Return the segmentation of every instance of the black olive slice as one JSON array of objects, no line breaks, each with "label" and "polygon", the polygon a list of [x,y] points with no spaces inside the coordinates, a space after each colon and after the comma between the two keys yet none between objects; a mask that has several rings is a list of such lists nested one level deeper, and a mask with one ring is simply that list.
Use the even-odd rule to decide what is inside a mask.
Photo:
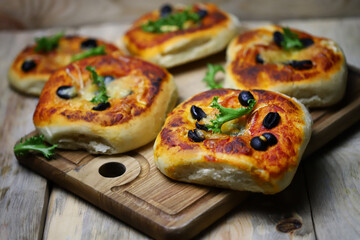
[{"label": "black olive slice", "polygon": [[192,117],[198,121],[199,121],[203,118],[206,118],[207,116],[206,114],[201,108],[194,105],[192,105],[190,110]]},{"label": "black olive slice", "polygon": [[197,122],[195,124],[196,128],[201,130],[208,131],[208,128],[204,125]]},{"label": "black olive slice", "polygon": [[77,92],[75,87],[71,86],[61,86],[57,89],[56,93],[59,97],[65,99],[69,99],[73,98],[77,96]]},{"label": "black olive slice", "polygon": [[267,142],[263,141],[260,137],[257,136],[257,137],[252,138],[250,143],[251,147],[255,149],[256,150],[260,151],[264,151],[267,150],[267,146],[268,148]]},{"label": "black olive slice", "polygon": [[116,79],[112,76],[108,75],[104,76],[103,75],[105,85],[107,85],[113,81],[114,80]]},{"label": "black olive slice", "polygon": [[265,117],[263,121],[263,126],[268,129],[271,129],[275,127],[279,124],[280,119],[280,115],[276,112],[269,112]]},{"label": "black olive slice", "polygon": [[204,9],[199,9],[201,10],[197,11],[197,15],[198,14],[200,18],[204,18],[208,13],[208,11]]},{"label": "black olive slice", "polygon": [[259,53],[258,55],[257,53],[256,57],[255,61],[256,59],[256,63],[263,64],[264,64],[264,61]]},{"label": "black olive slice", "polygon": [[172,11],[172,6],[168,4],[166,4],[162,6],[160,10],[160,17],[164,17],[171,13]]},{"label": "black olive slice", "polygon": [[81,44],[81,48],[84,49],[89,49],[97,47],[97,43],[96,39],[92,39],[90,38],[86,40],[84,40]]},{"label": "black olive slice", "polygon": [[92,110],[99,111],[101,111],[105,110],[111,106],[109,102],[104,103],[102,102],[100,103],[96,106],[93,107]]},{"label": "black olive slice", "polygon": [[35,68],[36,66],[36,62],[33,60],[28,60],[24,61],[21,67],[22,71],[24,72],[28,72]]},{"label": "black olive slice", "polygon": [[195,130],[189,130],[188,133],[188,139],[189,137],[192,141],[197,142],[201,142],[205,140],[205,138],[202,132],[197,129],[193,129]]},{"label": "black olive slice", "polygon": [[252,92],[246,91],[241,91],[238,97],[238,99],[241,105],[245,106],[249,106],[248,100],[249,101],[250,99],[254,99],[254,96],[250,93]]},{"label": "black olive slice", "polygon": [[278,141],[276,137],[271,133],[265,133],[261,135],[263,136],[267,139],[266,140],[268,146],[272,146],[276,144],[277,144]]},{"label": "black olive slice", "polygon": [[295,69],[300,70],[311,69],[313,66],[313,64],[311,60],[303,60],[299,61],[295,60],[292,60],[288,62],[287,61],[286,65],[289,65]]},{"label": "black olive slice", "polygon": [[300,39],[299,39],[302,44],[304,48],[308,47],[314,44],[314,43],[313,39],[309,38],[302,38]]},{"label": "black olive slice", "polygon": [[276,45],[279,45],[277,46],[282,47],[281,43],[284,41],[284,37],[282,33],[278,31],[275,31],[273,34],[273,39]]}]

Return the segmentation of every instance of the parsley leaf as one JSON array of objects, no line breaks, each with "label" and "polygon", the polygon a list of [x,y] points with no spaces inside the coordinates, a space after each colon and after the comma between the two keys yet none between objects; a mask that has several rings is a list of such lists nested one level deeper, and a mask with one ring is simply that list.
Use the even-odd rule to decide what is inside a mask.
[{"label": "parsley leaf", "polygon": [[93,80],[93,84],[97,85],[99,86],[99,90],[95,96],[90,100],[93,103],[105,103],[108,101],[109,97],[107,94],[106,90],[106,86],[104,81],[104,77],[98,75],[95,70],[95,67],[89,66],[87,66],[86,69],[87,70],[91,72],[91,79]]},{"label": "parsley leaf", "polygon": [[42,51],[43,52],[48,52],[54,49],[58,46],[58,41],[59,43],[60,38],[64,36],[64,34],[65,33],[61,32],[53,36],[37,38],[36,37],[35,41],[37,44],[35,48],[35,51],[38,52]]},{"label": "parsley leaf", "polygon": [[281,42],[281,45],[283,49],[288,50],[295,49],[299,49],[303,48],[303,44],[300,40],[297,33],[292,32],[287,26],[286,28],[282,28],[283,30],[284,41]]},{"label": "parsley leaf", "polygon": [[106,54],[105,50],[105,46],[103,45],[101,46],[100,46],[93,48],[81,53],[73,55],[71,59],[71,61],[75,61],[90,57],[91,56],[100,55],[104,55]]},{"label": "parsley leaf", "polygon": [[170,14],[169,14],[164,17],[157,19],[159,20],[153,21],[149,20],[149,21],[141,26],[142,30],[146,32],[161,33],[170,32],[184,29],[185,27],[185,22],[190,21],[197,23],[201,20],[201,18],[198,13],[189,11],[190,10],[185,10],[181,12],[177,12]]},{"label": "parsley leaf", "polygon": [[34,136],[29,138],[25,140],[21,138],[20,143],[19,143],[14,146],[14,152],[16,156],[23,156],[29,153],[30,150],[37,151],[41,153],[48,159],[49,159],[55,154],[54,151],[57,146],[57,144],[51,146],[47,146],[44,141],[44,135],[39,135],[41,136]]},{"label": "parsley leaf", "polygon": [[217,133],[221,133],[221,127],[225,122],[238,118],[251,112],[256,103],[257,102],[253,99],[249,99],[248,101],[249,105],[248,107],[242,107],[237,109],[222,107],[218,102],[218,96],[217,96],[213,98],[213,99],[210,106],[213,108],[219,109],[220,113],[221,114],[216,114],[216,119],[213,119],[209,121],[213,124],[211,125],[206,125],[207,128],[211,131]]},{"label": "parsley leaf", "polygon": [[215,82],[215,76],[218,71],[222,71],[224,74],[225,72],[224,68],[220,65],[214,65],[209,63],[207,64],[208,70],[206,73],[206,75],[203,79],[204,83],[205,81],[206,83],[210,89],[213,89],[222,88],[222,85]]}]

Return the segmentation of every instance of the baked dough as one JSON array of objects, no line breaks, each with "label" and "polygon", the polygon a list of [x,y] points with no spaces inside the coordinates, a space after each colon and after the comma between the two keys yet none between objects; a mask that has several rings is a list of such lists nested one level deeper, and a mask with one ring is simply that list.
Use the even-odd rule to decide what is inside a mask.
[{"label": "baked dough", "polygon": [[[142,146],[154,139],[160,130],[167,113],[174,107],[177,97],[176,87],[171,75],[164,69],[155,65],[136,58],[122,56],[118,54],[96,56],[74,62],[52,74],[49,80],[45,85],[41,95],[33,117],[34,124],[38,132],[45,136],[45,140],[52,144],[58,144],[58,148],[71,149],[86,149],[89,153],[104,154],[112,154],[125,152]],[[115,79],[106,84],[108,99],[111,106],[101,111],[92,110],[96,106],[101,106],[90,101],[99,89],[90,78],[90,72],[84,68],[88,66],[94,66],[99,76],[111,76]],[[64,86],[71,86],[75,88],[77,95],[71,94],[68,100],[57,95],[58,88]]]},{"label": "baked dough", "polygon": [[[240,35],[232,40],[227,49],[227,62],[225,83],[224,86],[228,88],[245,89],[263,89],[277,91],[281,92],[290,96],[295,97],[308,107],[320,107],[329,106],[334,104],[341,100],[345,92],[347,76],[347,67],[344,55],[338,44],[329,39],[318,37],[293,29],[291,31],[297,33],[300,39],[313,39],[313,44],[300,50],[294,50],[288,51],[283,49],[274,42],[273,35],[275,31],[283,32],[280,26],[269,25],[264,27],[248,31]],[[307,69],[297,69],[289,64],[293,60],[301,61],[310,60],[313,64]],[[256,61],[257,57],[263,60],[263,64]]]},{"label": "baked dough", "polygon": [[[146,14],[137,20],[126,33],[123,38],[124,45],[128,49],[129,53],[167,68],[179,65],[198,59],[205,57],[225,49],[230,40],[238,34],[240,24],[236,17],[230,14],[223,12],[214,5],[209,3],[201,3],[191,6],[196,10],[201,9],[207,11],[207,15],[202,19],[200,25],[192,26],[187,29],[164,33],[158,33],[146,32],[141,29],[141,25],[150,20],[154,21],[160,18],[160,11],[158,10]],[[174,11],[183,11],[187,6],[176,6]]]},{"label": "baked dough", "polygon": [[[250,90],[257,102],[250,114],[225,123],[221,129],[223,133],[216,133],[197,129],[204,135],[204,140],[196,142],[189,138],[189,131],[196,128],[196,122],[205,125],[210,124],[210,119],[214,119],[219,110],[209,106],[214,96],[219,96],[219,104],[224,107],[231,108],[241,108],[238,98],[240,90],[226,89],[215,89],[198,94],[179,105],[170,113],[161,131],[157,137],[154,146],[154,153],[156,165],[162,173],[171,178],[176,180],[243,191],[261,192],[268,194],[274,194],[286,188],[290,183],[295,173],[301,158],[310,138],[312,122],[311,117],[306,107],[297,100],[280,93],[263,90]],[[263,151],[256,150],[249,144],[254,137],[260,136],[265,133],[272,133],[277,139],[277,143]],[[263,120],[270,112],[279,113],[280,121],[270,129],[264,127]],[[206,116],[198,121],[193,118],[190,112],[193,105],[197,106],[205,112]]]},{"label": "baked dough", "polygon": [[[90,39],[96,42],[98,47],[99,46],[105,45],[105,52],[108,54],[115,51],[121,51],[114,45],[97,39],[78,36],[65,36],[60,39],[58,45],[55,49],[46,53],[42,52],[35,52],[36,44],[28,46],[20,52],[13,62],[8,72],[8,80],[13,87],[23,93],[32,95],[39,96],[45,83],[49,78],[51,74],[61,67],[65,66],[71,62],[71,57],[89,49],[81,49],[81,43]],[[27,60],[33,60],[37,65],[29,71],[22,71],[22,65]]]}]

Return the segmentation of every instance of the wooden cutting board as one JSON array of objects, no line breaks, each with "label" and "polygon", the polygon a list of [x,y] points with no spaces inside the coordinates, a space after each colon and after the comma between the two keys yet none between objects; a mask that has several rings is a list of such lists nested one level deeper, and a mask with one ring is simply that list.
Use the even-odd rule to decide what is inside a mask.
[{"label": "wooden cutting board", "polygon": [[[249,193],[226,190],[182,183],[173,181],[162,175],[155,167],[153,159],[153,142],[136,150],[123,154],[108,156],[92,155],[82,151],[63,151],[57,150],[55,158],[49,161],[38,155],[30,155],[26,157],[18,158],[19,162],[62,187],[88,201],[103,210],[154,238],[159,239],[185,239],[193,237],[239,204]],[[311,140],[305,153],[305,157],[318,149],[360,119],[360,71],[349,66],[348,86],[346,95],[342,102],[334,107],[310,111],[314,122]],[[220,53],[210,58],[170,70],[174,76],[179,90],[180,102],[197,93],[206,90],[206,86],[201,80],[204,76],[207,62],[223,65],[224,53]],[[36,131],[27,136],[35,135]]]}]

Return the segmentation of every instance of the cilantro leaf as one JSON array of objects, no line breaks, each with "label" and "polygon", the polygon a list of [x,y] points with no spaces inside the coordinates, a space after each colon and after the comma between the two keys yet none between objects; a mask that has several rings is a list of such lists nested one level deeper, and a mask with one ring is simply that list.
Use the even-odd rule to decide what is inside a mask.
[{"label": "cilantro leaf", "polygon": [[295,49],[299,49],[303,48],[303,44],[300,40],[297,33],[292,32],[287,26],[286,28],[282,28],[283,30],[284,41],[281,42],[281,45],[283,49],[288,50]]},{"label": "cilantro leaf", "polygon": [[61,32],[53,36],[37,38],[36,37],[35,41],[37,44],[35,48],[35,51],[38,52],[42,51],[43,52],[48,52],[54,49],[58,46],[58,41],[59,43],[60,38],[64,36],[64,34],[65,33]]},{"label": "cilantro leaf", "polygon": [[105,46],[103,45],[88,50],[78,54],[73,55],[71,59],[71,61],[75,61],[90,57],[91,56],[100,55],[104,55],[106,54],[105,50]]},{"label": "cilantro leaf", "polygon": [[208,65],[207,63],[208,71],[207,70],[206,75],[203,79],[204,83],[205,81],[206,83],[210,89],[213,89],[222,88],[222,85],[215,82],[215,76],[218,71],[222,71],[224,74],[225,72],[224,68],[220,65],[214,65],[209,63]]},{"label": "cilantro leaf", "polygon": [[221,114],[216,114],[216,119],[213,119],[209,121],[213,124],[211,125],[206,125],[207,128],[211,131],[217,133],[221,133],[221,127],[225,122],[238,118],[251,112],[256,103],[257,102],[253,99],[248,99],[249,106],[245,107],[237,108],[239,109],[228,108],[221,106],[218,102],[218,96],[217,96],[213,98],[213,99],[210,106],[213,108],[219,109],[220,113]]},{"label": "cilantro leaf", "polygon": [[57,146],[57,144],[49,146],[46,145],[44,141],[44,135],[39,135],[41,136],[37,136],[31,137],[25,140],[21,138],[20,143],[19,143],[14,146],[14,152],[16,156],[23,156],[29,153],[30,150],[35,151],[37,151],[43,154],[43,156],[49,159],[55,154],[55,149]]},{"label": "cilantro leaf", "polygon": [[141,26],[142,30],[146,32],[158,33],[162,33],[175,31],[184,29],[185,27],[185,22],[190,21],[197,23],[201,20],[201,18],[198,13],[189,11],[190,10],[185,10],[181,12],[177,12],[170,14],[169,14],[164,17],[157,19],[159,20],[153,21],[149,20],[149,21]]},{"label": "cilantro leaf", "polygon": [[86,69],[87,70],[91,72],[91,78],[93,82],[93,84],[97,85],[99,87],[99,91],[97,93],[90,101],[93,103],[105,103],[108,101],[109,97],[107,94],[106,87],[104,80],[104,77],[98,75],[95,70],[95,67],[89,66],[87,66]]}]

